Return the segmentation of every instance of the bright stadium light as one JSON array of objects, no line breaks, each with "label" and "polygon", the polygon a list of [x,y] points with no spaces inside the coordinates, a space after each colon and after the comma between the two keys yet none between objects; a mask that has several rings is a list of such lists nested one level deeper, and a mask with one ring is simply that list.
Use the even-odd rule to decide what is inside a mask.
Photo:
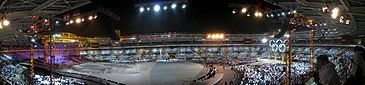
[{"label": "bright stadium light", "polygon": [[293,10],[293,13],[297,13],[297,11],[295,10]]},{"label": "bright stadium light", "polygon": [[149,9],[151,8],[147,7],[147,11],[151,10]]},{"label": "bright stadium light", "polygon": [[263,38],[261,41],[262,43],[266,43],[268,41],[267,38]]},{"label": "bright stadium light", "polygon": [[8,26],[10,23],[6,18],[3,22],[4,27],[5,26]]},{"label": "bright stadium light", "polygon": [[340,10],[337,6],[336,9],[335,7],[332,11],[331,17],[334,19],[336,19],[339,14]]},{"label": "bright stadium light", "polygon": [[350,24],[350,20],[346,20],[345,24]]},{"label": "bright stadium light", "polygon": [[57,24],[60,22],[58,21],[54,22]]},{"label": "bright stadium light", "polygon": [[269,16],[274,17],[274,15],[272,14]]},{"label": "bright stadium light", "polygon": [[257,17],[262,17],[262,13],[260,12],[255,12],[254,16],[255,15]]},{"label": "bright stadium light", "polygon": [[144,7],[140,7],[139,10],[139,12],[142,12],[140,13],[144,12]]},{"label": "bright stadium light", "polygon": [[92,20],[93,18],[94,17],[90,15],[88,18],[88,20]]},{"label": "bright stadium light", "polygon": [[185,3],[183,6],[182,4],[182,8],[185,9],[186,7]]},{"label": "bright stadium light", "polygon": [[173,9],[175,9],[177,5],[176,4],[172,4],[171,7]]},{"label": "bright stadium light", "polygon": [[95,20],[97,17],[97,15],[95,15],[94,18]]},{"label": "bright stadium light", "polygon": [[232,13],[235,14],[236,12],[236,10],[232,10]]},{"label": "bright stadium light", "polygon": [[79,19],[78,17],[75,21],[76,23],[80,23],[81,21],[80,17]]},{"label": "bright stadium light", "polygon": [[73,24],[74,21],[72,20],[71,19],[69,23],[72,24]]},{"label": "bright stadium light", "polygon": [[284,16],[285,16],[285,13],[284,12],[280,13]]},{"label": "bright stadium light", "polygon": [[160,11],[160,5],[156,4],[153,9],[154,9],[155,13],[156,12]]},{"label": "bright stadium light", "polygon": [[322,7],[322,11],[325,12],[327,12],[325,11],[329,8],[327,7]]},{"label": "bright stadium light", "polygon": [[166,6],[164,6],[163,9],[165,10],[169,7]]},{"label": "bright stadium light", "polygon": [[246,13],[247,12],[247,8],[242,8],[241,11],[242,13]]},{"label": "bright stadium light", "polygon": [[35,42],[35,38],[34,40],[32,37],[31,42]]}]

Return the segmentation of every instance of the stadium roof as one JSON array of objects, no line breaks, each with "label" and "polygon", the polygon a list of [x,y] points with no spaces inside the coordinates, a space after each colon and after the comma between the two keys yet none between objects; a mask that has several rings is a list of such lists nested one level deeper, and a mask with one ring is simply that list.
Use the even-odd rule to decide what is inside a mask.
[{"label": "stadium roof", "polygon": [[90,3],[92,1],[86,0],[1,0],[0,3],[0,11],[2,14],[2,18],[5,18],[10,21],[10,26],[2,28],[0,32],[0,40],[5,41],[3,40],[12,42],[10,41],[16,40],[13,38],[22,39],[26,39],[27,36],[19,31],[20,30],[28,28],[28,26],[36,22],[42,21],[43,19],[50,18],[67,11],[77,8],[86,4]]},{"label": "stadium roof", "polygon": [[[341,32],[344,34],[354,36],[364,36],[365,32],[365,5],[365,1],[363,0],[263,0],[265,1],[281,7],[285,9],[286,8],[296,9],[298,12],[317,21],[328,22],[331,26],[335,26],[338,28],[339,32]],[[341,10],[342,14],[346,17],[351,21],[349,25],[343,24],[342,24],[336,20],[332,19],[331,16],[322,12],[322,7],[326,7],[326,6],[339,7]]]}]

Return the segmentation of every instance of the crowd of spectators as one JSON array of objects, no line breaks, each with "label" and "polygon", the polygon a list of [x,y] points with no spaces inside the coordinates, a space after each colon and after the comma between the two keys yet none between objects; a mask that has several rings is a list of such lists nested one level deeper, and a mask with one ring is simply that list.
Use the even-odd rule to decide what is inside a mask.
[{"label": "crowd of spectators", "polygon": [[[83,82],[79,80],[71,78],[67,78],[62,76],[62,77],[55,78],[53,79],[54,85],[85,85],[85,82]],[[40,75],[34,75],[34,78],[33,79],[35,80],[34,84],[37,85],[50,85],[51,83],[51,77],[47,75],[48,76]]]},{"label": "crowd of spectators", "polygon": [[18,85],[22,84],[26,84],[25,77],[23,74],[24,71],[28,69],[27,68],[18,64],[10,64],[3,66],[1,69],[1,76],[5,77],[7,81],[8,79],[9,83]]},{"label": "crowd of spectators", "polygon": [[[242,73],[241,76],[242,78],[240,83],[241,85],[250,84],[256,84],[273,85],[273,84],[277,85],[284,84],[284,81],[283,81],[286,76],[286,65],[282,64],[274,63],[267,63],[265,64],[261,64],[251,65],[247,64],[245,65],[233,66],[232,69],[240,73]],[[307,66],[310,66],[304,63],[293,63],[291,69],[291,84],[300,84],[304,83],[301,81],[305,80],[305,78],[309,77],[308,74],[309,70]]]}]

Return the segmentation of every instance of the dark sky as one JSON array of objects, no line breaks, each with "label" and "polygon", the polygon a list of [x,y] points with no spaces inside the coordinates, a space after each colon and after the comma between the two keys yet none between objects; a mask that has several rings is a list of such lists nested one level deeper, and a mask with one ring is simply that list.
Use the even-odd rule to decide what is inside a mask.
[{"label": "dark sky", "polygon": [[[233,8],[227,6],[230,3],[239,3],[255,5],[257,1],[261,1],[262,6],[268,7],[267,3],[265,3],[261,0],[189,0],[186,9],[182,9],[178,6],[176,10],[161,11],[158,13],[152,12],[152,5],[150,12],[139,13],[138,8],[134,5],[141,1],[149,2],[145,0],[92,0],[92,3],[75,10],[79,10],[82,12],[86,12],[94,9],[98,6],[101,6],[115,13],[120,16],[121,20],[119,21],[110,20],[111,18],[104,16],[102,20],[98,20],[98,25],[106,25],[104,26],[96,26],[89,24],[85,24],[86,26],[78,26],[73,28],[78,28],[73,32],[83,32],[85,36],[90,36],[92,33],[98,36],[114,36],[109,33],[112,33],[113,29],[118,28],[122,31],[121,35],[141,34],[148,33],[155,33],[178,32],[183,32],[206,33],[214,32],[235,33],[260,33],[268,31],[273,28],[267,25],[268,20],[263,16],[261,20],[254,17],[247,17],[244,15],[236,14],[232,14]],[[151,0],[154,1],[162,1],[160,0]]]}]

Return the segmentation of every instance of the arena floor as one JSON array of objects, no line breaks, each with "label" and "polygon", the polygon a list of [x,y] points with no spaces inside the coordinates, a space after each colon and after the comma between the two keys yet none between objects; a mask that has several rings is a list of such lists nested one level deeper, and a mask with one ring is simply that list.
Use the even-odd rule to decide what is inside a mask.
[{"label": "arena floor", "polygon": [[147,63],[126,64],[104,63],[86,63],[78,65],[75,65],[69,68],[62,69],[59,71],[64,71],[76,73],[79,73],[92,76],[97,76],[103,78],[108,79],[129,85],[178,85],[187,84],[194,79],[203,68],[203,66],[199,64],[195,63],[187,62],[162,63],[152,62],[145,62]]}]

